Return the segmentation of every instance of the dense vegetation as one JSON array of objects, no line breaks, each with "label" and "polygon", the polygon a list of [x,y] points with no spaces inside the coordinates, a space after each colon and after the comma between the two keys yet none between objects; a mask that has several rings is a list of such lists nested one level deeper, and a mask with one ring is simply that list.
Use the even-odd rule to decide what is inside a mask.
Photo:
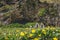
[{"label": "dense vegetation", "polygon": [[[41,0],[0,0],[0,25],[12,24],[11,23],[20,23],[20,24],[25,24],[30,22],[39,22],[39,23],[43,23],[45,26],[58,26],[58,27],[60,26],[60,18],[59,17],[60,17],[60,15],[58,14],[57,7],[56,8],[57,4],[52,1],[50,1],[50,2],[47,0],[47,1],[44,1],[44,0],[41,1]],[[48,3],[49,2],[49,3]],[[56,4],[56,5],[55,4]]]},{"label": "dense vegetation", "polygon": [[60,40],[60,27],[59,29],[60,25],[60,0],[0,0],[0,40]]},{"label": "dense vegetation", "polygon": [[[50,27],[46,27],[48,28],[42,28],[44,29],[39,28],[35,29],[37,28],[13,28],[15,29],[11,28],[0,28],[0,40],[60,40],[60,29],[58,28]],[[3,30],[2,31],[2,29],[3,29]]]}]

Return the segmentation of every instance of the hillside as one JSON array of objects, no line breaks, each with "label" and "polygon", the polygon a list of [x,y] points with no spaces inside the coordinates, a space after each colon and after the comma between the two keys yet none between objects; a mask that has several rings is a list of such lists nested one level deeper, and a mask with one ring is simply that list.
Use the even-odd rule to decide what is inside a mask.
[{"label": "hillside", "polygon": [[42,23],[47,26],[49,25],[50,26],[58,26],[59,28],[60,24],[60,10],[59,12],[60,9],[59,8],[60,6],[56,6],[59,5],[59,1],[56,1],[52,0],[54,1],[50,0],[45,0],[47,1],[43,0],[1,0],[0,3],[0,25],[4,25],[8,24],[15,23],[25,24],[29,22],[37,22]]}]

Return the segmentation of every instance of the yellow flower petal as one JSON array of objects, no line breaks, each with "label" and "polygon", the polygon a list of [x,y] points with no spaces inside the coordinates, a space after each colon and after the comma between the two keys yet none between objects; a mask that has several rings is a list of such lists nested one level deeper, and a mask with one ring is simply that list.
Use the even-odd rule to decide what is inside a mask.
[{"label": "yellow flower petal", "polygon": [[19,30],[16,30],[16,32],[19,32]]},{"label": "yellow flower petal", "polygon": [[46,34],[46,30],[44,29],[42,29],[42,33],[45,34]]},{"label": "yellow flower petal", "polygon": [[25,34],[26,33],[22,32],[21,31],[20,36],[25,36]]},{"label": "yellow flower petal", "polygon": [[33,40],[40,40],[38,38],[34,38]]},{"label": "yellow flower petal", "polygon": [[18,36],[18,34],[15,35]]},{"label": "yellow flower petal", "polygon": [[41,34],[37,35],[40,37],[41,37]]},{"label": "yellow flower petal", "polygon": [[33,35],[34,34],[29,34],[29,37],[32,37]]},{"label": "yellow flower petal", "polygon": [[34,29],[32,29],[32,33],[35,33],[37,31]]},{"label": "yellow flower petal", "polygon": [[59,39],[55,37],[54,39],[53,37],[53,40],[57,40]]}]

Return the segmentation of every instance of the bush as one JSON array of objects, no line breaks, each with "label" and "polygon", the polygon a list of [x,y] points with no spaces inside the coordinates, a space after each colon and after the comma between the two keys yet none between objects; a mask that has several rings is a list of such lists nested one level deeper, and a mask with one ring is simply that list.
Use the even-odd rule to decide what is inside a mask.
[{"label": "bush", "polygon": [[43,16],[46,12],[47,11],[46,8],[40,8],[39,13],[38,11],[38,16]]},{"label": "bush", "polygon": [[31,25],[32,27],[37,23],[35,22],[29,22],[25,24],[14,23],[7,25],[0,26],[3,27],[16,27],[25,28],[29,28]]},{"label": "bush", "polygon": [[12,23],[12,24],[1,26],[4,27],[23,27],[23,24],[16,23]]},{"label": "bush", "polygon": [[30,23],[27,23],[23,26],[28,27],[32,26],[32,27],[37,23],[33,22],[28,22]]}]

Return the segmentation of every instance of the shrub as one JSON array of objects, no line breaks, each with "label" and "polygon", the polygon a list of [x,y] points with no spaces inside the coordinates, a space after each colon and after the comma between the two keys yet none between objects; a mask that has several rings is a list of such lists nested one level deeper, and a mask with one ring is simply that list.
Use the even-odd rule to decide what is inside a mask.
[{"label": "shrub", "polygon": [[40,8],[39,13],[38,11],[38,16],[43,16],[46,12],[47,10],[44,8]]},{"label": "shrub", "polygon": [[33,22],[28,22],[30,23],[27,23],[23,26],[28,27],[32,26],[32,27],[37,23]]},{"label": "shrub", "polygon": [[12,24],[1,26],[4,27],[23,27],[23,24],[16,23],[12,23]]}]

